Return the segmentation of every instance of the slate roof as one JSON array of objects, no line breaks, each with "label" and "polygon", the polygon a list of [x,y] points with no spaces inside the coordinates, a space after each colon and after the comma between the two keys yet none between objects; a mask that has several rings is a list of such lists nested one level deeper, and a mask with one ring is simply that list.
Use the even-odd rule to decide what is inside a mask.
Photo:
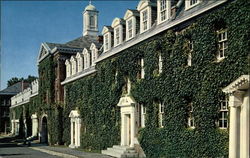
[{"label": "slate roof", "polygon": [[22,91],[22,82],[19,82],[15,84],[0,91],[0,95],[14,95]]},{"label": "slate roof", "polygon": [[46,43],[51,50],[56,47],[59,48],[78,48],[82,49],[85,48],[89,48],[92,42],[93,43],[98,44],[99,42],[97,41],[97,37],[95,36],[82,36],[80,37],[75,39],[64,44],[55,43],[51,43],[47,42]]}]

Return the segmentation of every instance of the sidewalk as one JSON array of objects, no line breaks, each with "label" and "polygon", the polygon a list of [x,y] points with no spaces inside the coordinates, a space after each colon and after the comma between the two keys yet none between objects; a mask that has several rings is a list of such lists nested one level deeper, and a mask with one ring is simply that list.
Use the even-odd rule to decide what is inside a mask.
[{"label": "sidewalk", "polygon": [[62,147],[49,146],[41,144],[33,144],[33,142],[29,148],[43,152],[53,155],[61,157],[70,158],[112,158],[112,157],[105,155],[103,155],[99,153],[93,153],[81,151],[67,147],[61,146]]}]

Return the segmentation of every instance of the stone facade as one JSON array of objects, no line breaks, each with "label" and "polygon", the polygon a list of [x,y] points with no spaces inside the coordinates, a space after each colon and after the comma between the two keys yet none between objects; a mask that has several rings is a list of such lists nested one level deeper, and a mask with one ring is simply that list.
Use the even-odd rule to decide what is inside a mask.
[{"label": "stone facade", "polygon": [[[69,147],[74,148],[78,148],[83,144],[82,135],[86,133],[87,127],[84,123],[85,116],[82,116],[82,111],[78,109],[82,105],[69,105],[68,99],[72,93],[68,92],[67,86],[72,86],[79,81],[90,76],[94,78],[100,68],[99,66],[106,60],[115,58],[127,50],[142,43],[158,36],[172,29],[176,35],[180,34],[198,18],[210,13],[210,10],[215,10],[232,3],[226,0],[218,1],[194,1],[188,0],[172,1],[160,0],[158,1],[140,1],[136,10],[128,9],[123,18],[115,18],[111,26],[104,26],[102,32],[102,36],[98,36],[98,27],[97,23],[98,13],[97,9],[91,4],[86,7],[83,13],[83,36],[64,44],[46,43],[42,43],[38,59],[38,65],[41,67],[47,59],[52,59],[53,64],[50,69],[54,76],[50,84],[52,88],[48,88],[42,83],[39,85],[42,90],[38,96],[42,98],[41,104],[48,105],[56,105],[56,113],[60,113],[60,109],[69,110],[71,113],[64,112],[64,127],[70,126],[69,130],[70,142]],[[119,108],[120,116],[118,125],[120,125],[120,143],[111,147],[101,153],[117,157],[136,156],[145,157],[146,155],[139,139],[139,131],[146,126],[147,111],[153,111],[153,109],[146,109],[143,103],[136,101],[132,95],[131,90],[136,81],[130,80],[129,76],[127,73],[124,77],[124,83],[117,107]],[[249,104],[249,75],[246,74],[222,90],[226,93],[230,95],[229,100],[230,113],[229,134],[229,158],[249,158]],[[32,114],[32,136],[39,136],[40,142],[51,142],[50,137],[53,133],[49,133],[47,121],[54,119],[61,121],[62,116],[58,114],[56,118],[50,118],[50,114],[49,107],[38,114],[38,111]],[[12,104],[13,108],[27,103],[34,94],[32,90],[38,90],[35,84],[30,88],[25,90],[24,92],[13,97]],[[225,59],[224,52],[228,49],[227,45],[228,35],[226,29],[216,33],[220,40],[220,54],[222,51],[223,56],[220,55],[220,59],[211,63],[220,63]],[[138,57],[138,67],[140,70],[137,76],[138,82],[144,82],[148,80],[147,75],[148,70],[145,67],[147,59],[142,56]],[[164,118],[166,109],[161,101],[157,100],[150,104],[156,104],[159,119],[157,125],[157,129],[159,123],[159,130],[164,129]],[[187,131],[194,131],[195,129],[193,102],[187,99],[188,101]],[[227,130],[228,126],[227,110],[227,100],[224,105],[222,101],[220,112],[222,116],[218,122],[218,126],[222,125],[221,130]],[[163,52],[158,55],[158,72],[154,71],[154,77],[159,77],[163,72],[164,63]],[[39,79],[43,82],[49,78],[46,75],[46,70],[39,69]],[[84,96],[79,96],[72,104],[85,104]],[[18,120],[13,116],[13,133],[17,132]],[[185,68],[192,66],[192,56],[188,53],[188,59]],[[188,46],[190,51],[193,51],[193,42],[189,39]],[[114,72],[115,83],[117,83],[118,71]],[[105,112],[105,108],[99,111]],[[94,134],[91,132],[89,138]],[[75,87],[73,91],[80,87]]]}]

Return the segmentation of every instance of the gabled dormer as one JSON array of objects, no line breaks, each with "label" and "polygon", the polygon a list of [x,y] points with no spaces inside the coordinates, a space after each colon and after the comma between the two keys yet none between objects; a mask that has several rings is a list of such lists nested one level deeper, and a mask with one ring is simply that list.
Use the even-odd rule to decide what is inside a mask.
[{"label": "gabled dormer", "polygon": [[83,54],[82,52],[84,59],[84,69],[88,69],[90,66],[90,55],[89,51],[85,48],[84,47]]},{"label": "gabled dormer", "polygon": [[104,48],[104,52],[106,52],[110,50],[113,45],[113,39],[112,41],[113,37],[113,28],[110,26],[104,26],[102,31],[103,39],[104,37],[103,42],[104,40],[103,44]]},{"label": "gabled dormer", "polygon": [[131,39],[135,37],[135,35],[139,32],[140,24],[140,15],[139,11],[135,10],[129,10],[131,9],[127,10],[124,16],[124,18],[126,25],[126,41]]},{"label": "gabled dormer", "polygon": [[71,65],[71,75],[75,75],[77,71],[77,61],[75,57],[73,56],[72,55],[70,59]]},{"label": "gabled dormer", "polygon": [[140,33],[141,33],[145,32],[151,28],[155,21],[157,16],[157,9],[156,5],[157,6],[155,1],[145,0],[141,0],[138,5],[137,9],[140,13]]},{"label": "gabled dormer", "polygon": [[113,28],[114,32],[114,47],[115,47],[119,45],[124,41],[125,33],[125,21],[123,19],[119,18],[115,18],[112,23],[111,27]]},{"label": "gabled dormer", "polygon": [[78,52],[76,56],[77,64],[77,72],[79,72],[83,71],[83,54],[82,54]]},{"label": "gabled dormer", "polygon": [[185,0],[185,10],[187,10],[199,4],[202,0]]},{"label": "gabled dormer", "polygon": [[71,75],[71,63],[69,59],[68,58],[65,62],[66,68],[66,78],[70,77]]},{"label": "gabled dormer", "polygon": [[157,0],[157,24],[159,24],[170,19],[171,15],[171,1],[169,0]]},{"label": "gabled dormer", "polygon": [[94,66],[95,65],[95,61],[98,57],[98,48],[97,47],[93,42],[90,47],[91,55],[91,66]]}]

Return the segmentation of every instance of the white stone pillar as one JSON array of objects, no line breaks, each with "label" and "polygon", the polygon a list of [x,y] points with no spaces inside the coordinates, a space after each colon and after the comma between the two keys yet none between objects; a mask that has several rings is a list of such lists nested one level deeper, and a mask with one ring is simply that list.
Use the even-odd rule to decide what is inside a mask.
[{"label": "white stone pillar", "polygon": [[240,123],[240,118],[239,120],[240,114],[239,116],[240,112],[238,107],[242,104],[241,98],[238,94],[240,93],[235,93],[235,94],[230,96],[229,98],[230,116],[229,136],[229,158],[236,158],[240,157],[239,153],[240,145],[239,141],[240,135],[239,127]]},{"label": "white stone pillar", "polygon": [[249,132],[250,114],[249,109],[250,111],[249,104],[249,89],[248,92],[244,95],[243,99],[243,103],[241,107],[240,120],[240,153],[240,158],[249,158],[250,156],[250,151],[249,153],[250,148],[249,143],[249,137],[250,133]]},{"label": "white stone pillar", "polygon": [[71,117],[71,142],[70,146],[71,148],[74,144],[73,143],[73,121]]},{"label": "white stone pillar", "polygon": [[130,122],[131,128],[131,142],[130,147],[134,147],[134,143],[135,131],[135,118],[134,107],[132,107],[133,111],[132,109],[131,118],[131,124]]},{"label": "white stone pillar", "polygon": [[125,130],[124,132],[125,129],[124,124],[125,126],[124,122],[125,124],[125,118],[123,113],[121,113],[121,146],[124,146],[125,144],[125,140],[124,142],[125,138]]},{"label": "white stone pillar", "polygon": [[78,127],[77,118],[75,118],[75,133],[74,138],[75,140],[74,144],[75,142],[74,146],[77,147],[78,141],[77,137],[78,139]]},{"label": "white stone pillar", "polygon": [[11,120],[11,134],[14,134],[14,128],[15,128],[14,124],[14,120]]},{"label": "white stone pillar", "polygon": [[79,148],[80,145],[80,136],[81,132],[80,134],[81,126],[81,120],[82,119],[78,118],[78,138],[77,136],[78,144],[77,144]]}]

